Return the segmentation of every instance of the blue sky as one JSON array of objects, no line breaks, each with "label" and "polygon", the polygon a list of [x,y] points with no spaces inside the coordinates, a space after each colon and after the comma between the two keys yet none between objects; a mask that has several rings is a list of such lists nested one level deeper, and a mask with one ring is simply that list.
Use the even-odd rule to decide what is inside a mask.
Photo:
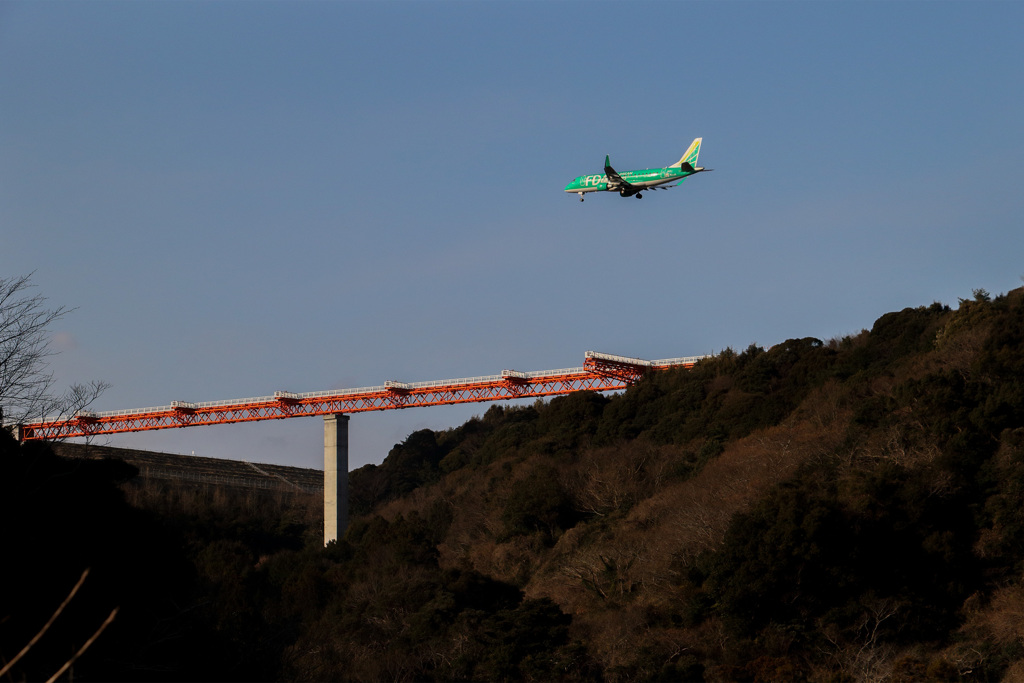
[{"label": "blue sky", "polygon": [[[856,334],[885,312],[1019,287],[1024,273],[1024,194],[1019,190],[1024,146],[1024,4],[1015,2],[257,2],[56,2],[0,3],[0,274],[27,274],[52,304],[76,308],[54,328],[58,385],[100,379],[113,385],[93,407],[108,410],[381,384],[576,366],[587,349],[653,359],[771,345],[792,337]],[[113,445],[312,467],[322,467],[322,421],[309,418],[110,437]],[[581,202],[561,190],[576,175],[600,172],[605,153],[619,170],[668,165],[698,136],[704,136],[700,164],[714,169],[669,192],[649,193],[640,201],[603,193]],[[455,427],[488,407],[482,404],[355,415],[350,426],[351,466],[375,463],[414,429]]]}]

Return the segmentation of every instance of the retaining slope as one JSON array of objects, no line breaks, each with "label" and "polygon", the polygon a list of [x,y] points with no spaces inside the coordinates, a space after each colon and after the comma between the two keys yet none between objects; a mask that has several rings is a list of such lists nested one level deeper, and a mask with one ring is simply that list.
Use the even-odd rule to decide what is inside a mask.
[{"label": "retaining slope", "polygon": [[290,491],[314,494],[320,494],[323,490],[323,474],[322,470],[185,455],[180,455],[112,447],[63,442],[52,442],[54,453],[63,457],[102,459],[111,457],[138,467],[140,478],[191,482],[239,488]]}]

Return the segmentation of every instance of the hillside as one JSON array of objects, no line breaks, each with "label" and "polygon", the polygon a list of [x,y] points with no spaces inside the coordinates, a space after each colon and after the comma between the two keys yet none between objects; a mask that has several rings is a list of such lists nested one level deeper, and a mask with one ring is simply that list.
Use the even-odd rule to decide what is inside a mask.
[{"label": "hillside", "polygon": [[[312,499],[181,497],[169,506],[165,489],[139,496],[128,472],[99,460],[75,494],[107,501],[100,508],[76,501],[78,536],[49,525],[50,546],[66,543],[100,563],[111,576],[159,575],[161,591],[135,587],[124,616],[135,628],[110,631],[80,664],[84,677],[193,679],[382,680],[759,680],[998,680],[1024,677],[1024,511],[1024,289],[993,298],[981,289],[954,309],[938,304],[888,313],[860,334],[829,340],[794,338],[767,349],[727,350],[691,369],[652,373],[620,395],[575,394],[528,406],[491,405],[482,416],[450,430],[414,432],[382,462],[350,473],[353,521],[345,539],[322,549]],[[27,447],[3,460],[6,511],[55,499],[66,466]],[[38,549],[5,513],[4,547]],[[129,538],[131,572],[87,550],[97,543],[121,558]],[[23,615],[17,611],[1,625],[3,642],[17,642]],[[112,586],[97,603],[115,604],[125,596]],[[109,510],[98,522],[86,518],[91,508]],[[41,677],[45,669],[25,666],[24,677]],[[54,605],[66,594],[46,586]]]},{"label": "hillside", "polygon": [[827,342],[796,338],[770,348],[727,351],[691,370],[651,375],[619,397],[579,394],[524,408],[492,407],[479,419],[445,433],[416,432],[381,465],[353,472],[352,486],[360,504],[389,520],[418,520],[434,534],[439,567],[473,571],[519,586],[528,598],[552,600],[573,619],[571,631],[608,679],[697,678],[699,671],[710,680],[800,678],[955,677],[998,678],[1024,655],[1024,622],[1014,610],[1024,601],[1019,579],[1024,557],[1021,494],[1024,477],[1024,291],[993,298],[981,290],[955,310],[936,304],[883,315],[868,332]]}]

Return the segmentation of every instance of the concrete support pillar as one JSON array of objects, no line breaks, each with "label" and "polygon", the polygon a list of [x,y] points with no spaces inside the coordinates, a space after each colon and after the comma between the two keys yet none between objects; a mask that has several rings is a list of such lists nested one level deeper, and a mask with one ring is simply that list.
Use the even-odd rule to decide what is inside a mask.
[{"label": "concrete support pillar", "polygon": [[324,432],[324,541],[325,547],[331,540],[336,540],[343,536],[347,528],[348,520],[348,414],[325,415]]}]

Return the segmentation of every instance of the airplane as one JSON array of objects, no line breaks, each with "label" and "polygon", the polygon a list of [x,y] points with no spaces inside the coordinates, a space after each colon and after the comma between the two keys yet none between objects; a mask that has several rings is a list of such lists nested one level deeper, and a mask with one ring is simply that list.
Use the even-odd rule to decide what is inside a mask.
[{"label": "airplane", "polygon": [[587,175],[578,177],[565,187],[565,192],[577,193],[583,202],[585,193],[600,191],[618,192],[622,197],[636,196],[640,200],[643,190],[669,189],[680,184],[688,177],[697,173],[712,170],[696,166],[702,138],[698,137],[692,143],[679,161],[667,167],[662,168],[627,171],[620,174],[611,167],[609,156],[606,156],[604,175]]}]

